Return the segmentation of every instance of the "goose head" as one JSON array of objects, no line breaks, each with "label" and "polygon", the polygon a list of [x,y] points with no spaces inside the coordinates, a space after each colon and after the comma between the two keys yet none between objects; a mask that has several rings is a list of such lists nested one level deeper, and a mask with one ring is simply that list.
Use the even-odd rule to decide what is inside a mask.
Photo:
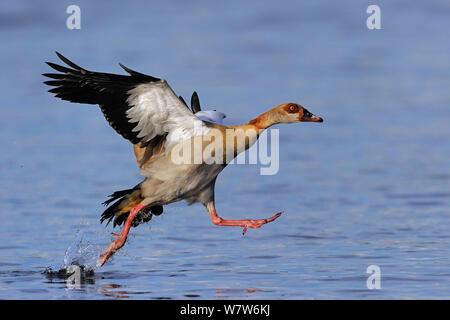
[{"label": "goose head", "polygon": [[281,105],[280,105],[269,111],[271,118],[272,116],[277,123],[285,123],[306,122],[323,122],[322,118],[315,115],[308,111],[307,109],[300,105],[295,103],[286,103]]},{"label": "goose head", "polygon": [[264,129],[272,125],[276,124],[285,123],[308,122],[323,122],[322,118],[315,115],[308,111],[307,109],[300,105],[295,103],[285,103],[275,107],[256,118],[248,123],[254,125],[260,129]]}]

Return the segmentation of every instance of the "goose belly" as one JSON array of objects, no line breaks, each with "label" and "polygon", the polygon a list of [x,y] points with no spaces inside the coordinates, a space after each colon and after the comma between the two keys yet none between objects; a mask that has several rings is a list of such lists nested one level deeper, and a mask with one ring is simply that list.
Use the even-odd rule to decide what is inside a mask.
[{"label": "goose belly", "polygon": [[196,201],[196,195],[200,193],[215,180],[218,174],[224,169],[225,165],[221,164],[191,164],[171,165],[170,168],[164,168],[155,163],[151,170],[147,170],[146,174],[147,178],[143,185],[143,197],[152,199],[153,203],[165,204],[182,200],[188,200],[192,202]]}]

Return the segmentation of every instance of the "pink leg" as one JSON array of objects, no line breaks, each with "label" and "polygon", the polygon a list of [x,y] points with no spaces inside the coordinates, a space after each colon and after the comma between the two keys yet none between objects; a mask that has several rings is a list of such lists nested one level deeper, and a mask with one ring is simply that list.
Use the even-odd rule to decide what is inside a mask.
[{"label": "pink leg", "polygon": [[276,214],[270,218],[264,219],[260,219],[252,220],[248,219],[230,220],[224,219],[218,216],[213,203],[209,203],[207,206],[207,209],[210,214],[212,222],[216,225],[223,226],[238,226],[243,227],[243,235],[245,234],[248,228],[258,228],[265,224],[273,221],[281,216],[281,212]]},{"label": "pink leg", "polygon": [[119,249],[125,244],[127,237],[133,221],[136,216],[139,212],[146,205],[138,204],[131,209],[128,217],[120,234],[121,235],[113,234],[117,239],[110,243],[106,250],[100,255],[99,259],[100,266],[103,266],[110,257]]}]

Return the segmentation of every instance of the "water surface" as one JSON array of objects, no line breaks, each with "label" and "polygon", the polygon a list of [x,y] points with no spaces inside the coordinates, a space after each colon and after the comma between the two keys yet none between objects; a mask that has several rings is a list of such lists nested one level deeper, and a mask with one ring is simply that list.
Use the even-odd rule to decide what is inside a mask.
[{"label": "water surface", "polygon": [[[450,45],[448,38],[450,6],[446,0],[415,3],[408,1],[378,1],[382,11],[382,30],[368,30],[365,25],[367,2],[355,1],[274,2],[226,2],[153,3],[143,2],[102,4],[79,0],[82,13],[81,30],[68,30],[65,25],[67,1],[9,2],[0,4],[1,67],[2,104],[0,122],[0,299],[322,299],[425,299],[450,297],[450,164],[450,108]],[[87,263],[111,241],[112,228],[100,225],[101,204],[112,191],[128,188],[141,181],[129,144],[107,125],[97,107],[65,103],[47,94],[41,73],[50,72],[44,61],[56,62],[55,49],[88,69],[110,72],[122,72],[117,63],[168,80],[176,92],[187,98],[197,89],[203,106],[215,108],[227,114],[226,124],[244,123],[277,104],[295,100],[326,120],[323,124],[280,125],[280,171],[274,176],[260,176],[258,165],[228,166],[220,175],[215,188],[218,213],[225,218],[264,218],[283,210],[283,215],[275,222],[241,236],[241,228],[214,227],[202,205],[173,204],[166,207],[164,214],[132,230],[129,241],[110,263],[88,275],[82,285],[75,288],[47,270],[57,271],[82,250]],[[367,266],[378,265],[381,270],[381,290],[367,290]]]}]

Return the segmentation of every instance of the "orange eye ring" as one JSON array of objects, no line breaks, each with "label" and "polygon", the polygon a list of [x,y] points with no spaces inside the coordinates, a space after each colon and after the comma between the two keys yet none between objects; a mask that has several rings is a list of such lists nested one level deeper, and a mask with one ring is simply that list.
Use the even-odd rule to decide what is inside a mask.
[{"label": "orange eye ring", "polygon": [[295,105],[290,105],[289,107],[289,111],[294,112],[298,111],[297,110],[297,106]]}]

